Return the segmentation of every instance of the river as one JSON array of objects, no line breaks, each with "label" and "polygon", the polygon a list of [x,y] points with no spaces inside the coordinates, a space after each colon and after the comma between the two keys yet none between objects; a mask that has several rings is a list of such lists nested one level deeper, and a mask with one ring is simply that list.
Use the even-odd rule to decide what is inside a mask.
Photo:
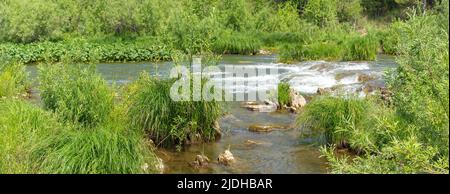
[{"label": "river", "polygon": [[[326,161],[320,157],[317,139],[302,137],[302,129],[293,125],[296,118],[296,114],[275,112],[269,113],[253,112],[241,107],[239,102],[229,102],[224,105],[227,113],[221,120],[220,124],[224,134],[219,141],[187,146],[180,151],[173,149],[158,149],[157,153],[164,162],[164,173],[296,173],[327,173]],[[254,56],[224,55],[219,65],[224,75],[228,72],[223,72],[225,65],[234,65],[238,66],[274,68],[278,70],[279,74],[267,76],[263,79],[288,81],[292,87],[308,97],[315,94],[318,88],[334,88],[335,93],[350,93],[360,96],[365,95],[367,86],[383,86],[384,82],[382,76],[385,71],[396,66],[393,58],[381,55],[374,62],[327,62],[323,61],[305,62],[294,64],[285,64],[277,63],[276,56]],[[171,62],[152,63],[142,62],[138,63],[103,63],[97,65],[98,72],[110,83],[124,84],[136,79],[139,73],[145,70],[155,76],[167,77],[173,65]],[[248,127],[253,124],[268,124],[288,127],[286,129],[273,131],[268,133],[261,133],[249,132]],[[225,166],[217,164],[216,160],[219,154],[229,148],[237,160],[232,166]],[[198,154],[203,154],[212,160],[207,168],[193,168],[190,164]],[[37,66],[29,65],[27,69],[34,80],[37,76]],[[268,81],[264,87],[271,89],[276,88],[277,82]],[[372,78],[367,81],[361,81],[360,75],[367,75]],[[245,90],[234,90],[235,93],[244,92]]]}]

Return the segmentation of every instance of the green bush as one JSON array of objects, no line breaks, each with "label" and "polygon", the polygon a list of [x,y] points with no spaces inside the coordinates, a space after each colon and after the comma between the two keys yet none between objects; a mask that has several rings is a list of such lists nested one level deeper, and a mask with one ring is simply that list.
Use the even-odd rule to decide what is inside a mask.
[{"label": "green bush", "polygon": [[361,0],[341,0],[338,2],[337,15],[339,21],[344,22],[350,22],[354,23],[359,19],[360,19],[362,11]]},{"label": "green bush", "polygon": [[334,24],[337,22],[337,6],[338,2],[334,0],[308,0],[306,5],[304,9],[303,17],[305,18],[312,23],[323,27],[326,26]]},{"label": "green bush", "polygon": [[426,144],[438,147],[441,153],[448,156],[449,132],[449,70],[448,33],[441,33],[449,29],[443,29],[442,22],[448,22],[448,17],[439,21],[439,16],[434,15],[420,16],[411,15],[413,17],[402,26],[402,35],[399,42],[398,49],[399,54],[397,61],[399,66],[396,71],[391,73],[388,77],[388,85],[395,94],[393,100],[398,112],[406,121],[411,123],[418,127],[420,132],[417,136]]},{"label": "green bush", "polygon": [[351,160],[347,157],[340,157],[335,154],[333,148],[323,148],[322,153],[330,162],[332,173],[344,174],[342,173],[351,174],[398,174],[403,173],[410,174],[417,173],[426,174],[431,173],[435,174],[437,173],[448,174],[448,157],[436,160],[437,150],[432,147],[423,144],[415,138],[411,138],[399,141],[395,140],[391,143],[379,151],[377,155],[369,154],[362,156],[358,156]]},{"label": "green bush", "polygon": [[63,121],[74,123],[78,123],[86,127],[94,127],[104,122],[108,117],[113,107],[113,92],[108,87],[103,79],[99,75],[95,73],[95,66],[89,65],[78,65],[56,64],[50,65],[39,65],[39,73],[40,87],[42,100],[45,108],[57,113]]},{"label": "green bush", "polygon": [[170,90],[175,80],[163,80],[155,78],[151,78],[144,73],[136,83],[130,95],[130,99],[128,111],[132,125],[138,129],[147,132],[152,140],[159,146],[167,146],[180,145],[197,136],[200,136],[201,140],[206,141],[214,140],[218,132],[214,128],[215,123],[219,117],[221,112],[220,105],[214,101],[173,101],[170,96]]},{"label": "green bush", "polygon": [[397,47],[402,33],[401,31],[403,23],[398,21],[393,23],[392,23],[387,30],[381,32],[380,37],[381,35],[381,44],[384,53],[393,55],[397,55],[398,53]]},{"label": "green bush", "polygon": [[[345,139],[353,149],[358,148],[362,150],[359,154],[350,161],[347,156],[336,156],[333,147],[324,148],[322,152],[329,162],[333,173],[441,173],[448,174],[449,170],[449,123],[449,114],[448,103],[449,85],[448,78],[449,74],[448,39],[446,25],[441,24],[449,19],[434,14],[418,16],[412,11],[410,20],[398,24],[401,34],[396,47],[398,54],[397,61],[399,66],[396,71],[387,74],[387,85],[393,93],[393,105],[392,110],[380,107],[371,112],[363,112],[364,118],[362,123],[348,122],[343,127],[331,121],[341,121],[328,112],[334,111],[319,112],[320,108],[314,109],[306,107],[306,116],[302,119],[322,128],[335,129],[333,136],[345,132]],[[321,103],[323,109],[329,108],[340,100],[332,100]],[[338,115],[347,115],[342,112]],[[313,108],[316,106],[311,102]]]},{"label": "green bush", "polygon": [[57,121],[54,115],[39,108],[39,107],[27,102],[16,100],[6,99],[8,100],[0,100],[0,165],[0,174],[7,173],[37,173],[37,169],[35,165],[31,160],[31,151],[33,147],[48,138],[50,135],[59,133],[63,128]]}]

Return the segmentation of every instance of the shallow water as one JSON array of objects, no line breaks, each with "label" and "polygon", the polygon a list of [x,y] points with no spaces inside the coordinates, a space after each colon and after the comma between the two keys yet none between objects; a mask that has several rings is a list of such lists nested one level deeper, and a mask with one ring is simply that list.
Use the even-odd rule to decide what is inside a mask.
[{"label": "shallow water", "polygon": [[[327,173],[326,161],[321,159],[314,139],[301,138],[301,130],[293,125],[296,115],[288,113],[266,113],[252,112],[242,108],[238,102],[224,104],[228,114],[221,119],[220,124],[224,134],[222,138],[216,142],[193,145],[184,148],[180,151],[159,149],[158,154],[164,161],[165,173]],[[322,61],[306,62],[295,64],[281,64],[276,62],[276,56],[243,56],[230,55],[224,56],[219,66],[222,71],[226,65],[232,65],[276,69],[279,74],[266,76],[258,79],[267,79],[263,86],[264,88],[275,89],[279,80],[286,81],[294,88],[304,94],[315,94],[318,88],[340,88],[343,92],[361,95],[360,88],[366,85],[383,86],[384,82],[382,76],[385,70],[395,67],[395,63],[392,57],[379,56],[377,61],[371,62],[328,62]],[[149,72],[153,75],[167,77],[173,64],[171,62],[155,63],[140,62],[142,63],[110,63],[97,65],[98,72],[110,83],[124,84],[136,79],[143,70]],[[237,160],[232,166],[228,167],[217,164],[216,157],[228,147]],[[248,127],[253,124],[268,124],[288,127],[268,133],[259,133],[249,132]],[[212,160],[208,168],[194,169],[190,164],[198,154],[203,154]],[[369,75],[375,78],[365,83],[358,82],[358,76],[362,74]],[[254,89],[243,85],[239,85],[233,92],[238,93]],[[28,66],[31,77],[36,79],[37,73],[37,66]],[[257,145],[249,145],[245,143],[249,140],[254,141]],[[215,78],[214,81],[222,81],[227,78]],[[225,76],[226,72],[216,72]],[[238,76],[237,80],[246,78]]]}]

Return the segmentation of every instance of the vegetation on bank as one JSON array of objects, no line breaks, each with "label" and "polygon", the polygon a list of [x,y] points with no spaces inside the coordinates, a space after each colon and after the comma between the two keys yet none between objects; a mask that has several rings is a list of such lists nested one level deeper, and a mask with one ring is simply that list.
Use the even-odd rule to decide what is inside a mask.
[{"label": "vegetation on bank", "polygon": [[9,43],[0,45],[0,51],[5,58],[27,64],[31,63],[48,62],[46,63],[59,62],[69,59],[75,62],[94,62],[99,61],[103,62],[126,61],[165,61],[170,59],[171,51],[160,44],[155,43],[153,40],[145,39],[141,39],[125,41],[115,40],[116,41],[98,40],[73,39],[69,41],[50,42],[48,41],[25,44],[13,44]]},{"label": "vegetation on bank", "polygon": [[0,98],[4,98],[17,96],[21,96],[26,95],[26,91],[30,86],[30,84],[26,78],[27,78],[27,73],[23,64],[17,63],[0,63]]},{"label": "vegetation on bank", "polygon": [[[386,75],[388,88],[393,94],[392,103],[383,103],[378,100],[364,99],[356,99],[345,97],[324,97],[316,99],[306,106],[304,112],[299,118],[300,123],[309,126],[314,130],[324,132],[327,141],[327,146],[323,148],[322,152],[329,162],[333,173],[449,173],[449,83],[448,6],[448,2],[445,2],[426,14],[411,11],[407,21],[395,23],[401,33],[396,42],[397,62],[399,66],[396,70]],[[336,148],[348,148],[358,155],[350,159],[347,155],[339,156],[334,153]]]},{"label": "vegetation on bank", "polygon": [[44,107],[42,108],[27,101],[21,94],[25,89],[27,77],[22,65],[14,64],[0,70],[0,78],[10,74],[9,70],[16,69],[9,88],[3,87],[5,82],[1,82],[0,119],[0,173],[156,173],[161,171],[159,161],[153,152],[154,146],[148,139],[144,138],[144,134],[133,128],[127,119],[126,112],[120,102],[114,99],[113,89],[109,88],[101,77],[89,65],[67,65],[57,64],[40,66],[40,83],[41,95]]},{"label": "vegetation on bank", "polygon": [[94,127],[99,125],[107,120],[114,106],[114,93],[107,85],[105,80],[99,75],[95,73],[95,66],[91,65],[78,65],[56,64],[50,65],[39,65],[39,76],[41,96],[44,107],[49,110],[59,115],[63,122],[79,124],[85,127]]},{"label": "vegetation on bank", "polygon": [[[201,0],[167,1],[145,0],[112,0],[110,7],[103,1],[53,1],[33,0],[26,4],[16,0],[8,0],[0,2],[0,12],[5,14],[0,19],[0,59],[5,60],[0,63],[0,158],[0,173],[154,173],[160,171],[158,159],[153,152],[154,146],[175,146],[197,141],[212,141],[218,133],[216,123],[222,109],[216,101],[181,102],[173,101],[169,96],[173,80],[157,79],[144,74],[135,82],[125,87],[122,95],[117,95],[117,88],[109,86],[95,71],[94,65],[78,65],[78,62],[162,60],[174,59],[179,51],[190,56],[210,51],[217,53],[254,54],[261,48],[280,48],[280,60],[286,62],[302,60],[373,60],[378,51],[397,55],[398,69],[386,75],[388,89],[393,93],[392,102],[386,103],[378,99],[322,96],[312,100],[304,109],[298,120],[302,124],[324,135],[326,144],[321,151],[330,164],[332,173],[449,173],[449,111],[448,0],[435,1],[424,10],[418,0],[395,1],[347,0],[338,2],[333,0],[259,1],[236,0],[226,1],[212,0],[207,3]],[[40,65],[39,86],[43,108],[28,102],[26,93],[30,86],[23,63],[46,62]],[[289,103],[289,84],[279,84],[279,104]],[[363,9],[369,18],[389,21],[391,17],[400,19],[382,29],[364,17]],[[355,155],[351,159],[346,155],[336,155],[335,149],[346,148]],[[408,7],[417,7],[416,11],[403,12]]]},{"label": "vegetation on bank", "polygon": [[25,63],[61,61],[65,57],[77,62],[148,61],[170,60],[171,53],[178,51],[192,54],[192,50],[207,49],[219,54],[256,54],[261,49],[279,50],[280,61],[287,62],[322,59],[333,60],[373,60],[378,51],[384,51],[389,54],[396,53],[392,47],[396,33],[386,32],[373,21],[373,14],[402,16],[406,8],[415,5],[409,1],[386,0],[379,4],[364,0],[347,0],[343,1],[329,0],[295,0],[283,1],[261,0],[256,1],[242,0],[219,1],[213,0],[206,2],[199,0],[171,0],[167,1],[147,0],[114,0],[109,2],[97,1],[52,1],[34,0],[26,4],[16,0],[9,0],[0,2],[0,11],[4,14],[0,20],[0,52],[13,60]]},{"label": "vegetation on bank", "polygon": [[279,107],[288,106],[292,99],[291,100],[290,91],[291,91],[289,83],[281,82],[283,83],[279,83],[277,87],[278,93],[277,91],[278,103],[281,106]]}]

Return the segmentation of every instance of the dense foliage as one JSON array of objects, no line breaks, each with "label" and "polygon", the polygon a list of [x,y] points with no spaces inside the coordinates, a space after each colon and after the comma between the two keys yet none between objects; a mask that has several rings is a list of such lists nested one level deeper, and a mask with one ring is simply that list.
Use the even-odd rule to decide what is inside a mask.
[{"label": "dense foliage", "polygon": [[[7,0],[0,2],[0,11],[3,15],[0,19],[0,49],[1,53],[17,60],[27,63],[43,61],[58,61],[68,57],[80,62],[95,61],[146,61],[169,60],[172,50],[180,50],[186,53],[197,53],[203,50],[211,50],[220,54],[254,54],[267,47],[279,47],[289,42],[281,51],[281,61],[290,61],[323,59],[336,60],[372,60],[377,51],[377,44],[373,43],[360,45],[362,48],[349,51],[348,46],[356,39],[364,39],[359,42],[375,42],[376,40],[366,40],[365,33],[361,33],[361,29],[365,29],[367,21],[362,15],[363,11],[382,13],[420,5],[406,1],[385,0],[376,2],[356,0],[335,1],[325,0],[296,0],[284,1],[262,0],[257,1],[243,0],[220,1],[216,0],[203,1],[199,0],[171,0],[167,1],[149,0],[114,0],[108,1],[64,0],[54,1],[34,0],[24,3],[20,0]],[[316,51],[296,54],[288,48],[298,49],[304,45]],[[329,44],[336,48],[328,49]],[[387,53],[393,53],[388,48]]]},{"label": "dense foliage", "polygon": [[[388,108],[379,102],[365,99],[356,101],[345,98],[320,98],[307,105],[305,111],[299,119],[300,123],[310,126],[314,129],[324,130],[328,143],[333,146],[324,147],[322,151],[330,163],[333,172],[338,173],[449,173],[449,92],[448,13],[448,1],[429,13],[424,15],[414,11],[410,12],[408,21],[395,23],[395,28],[399,34],[395,48],[398,55],[397,61],[399,66],[396,70],[387,74],[388,87],[393,93],[393,103]],[[336,145],[341,148],[343,141],[349,149],[356,151],[358,155],[352,159],[348,157],[337,156],[334,151]]]}]

